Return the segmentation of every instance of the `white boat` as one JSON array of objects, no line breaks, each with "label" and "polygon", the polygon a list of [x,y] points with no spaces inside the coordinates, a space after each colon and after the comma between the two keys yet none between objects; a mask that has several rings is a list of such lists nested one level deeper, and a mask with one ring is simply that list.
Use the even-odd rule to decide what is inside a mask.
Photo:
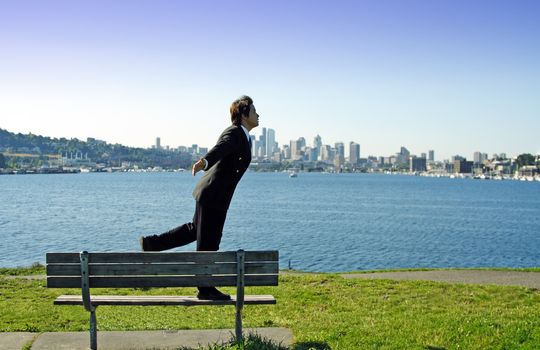
[{"label": "white boat", "polygon": [[298,176],[297,172],[290,172],[289,175],[290,178],[296,178]]}]

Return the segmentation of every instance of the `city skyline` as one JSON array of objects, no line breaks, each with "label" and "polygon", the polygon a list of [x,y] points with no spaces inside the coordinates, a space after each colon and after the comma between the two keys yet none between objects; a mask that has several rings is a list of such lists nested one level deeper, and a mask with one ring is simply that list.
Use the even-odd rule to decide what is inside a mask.
[{"label": "city skyline", "polygon": [[[318,143],[320,148],[322,146],[329,146],[333,148],[340,143],[343,147],[343,154],[345,158],[350,159],[351,150],[354,146],[354,159],[373,157],[391,157],[404,151],[413,156],[419,158],[424,158],[431,161],[453,161],[456,157],[474,161],[475,163],[479,163],[492,157],[498,156],[514,158],[520,154],[531,153],[524,151],[514,155],[510,155],[504,151],[498,153],[494,152],[490,153],[483,150],[476,150],[468,154],[463,154],[453,153],[450,157],[446,158],[436,157],[437,151],[433,149],[421,150],[409,150],[407,145],[401,145],[399,151],[395,149],[395,152],[387,154],[365,154],[361,152],[362,144],[357,142],[359,140],[352,140],[332,142],[323,142],[324,138],[319,134],[315,135],[310,143],[306,137],[302,136],[294,140],[290,140],[286,144],[277,143],[274,138],[275,145],[269,144],[265,136],[265,131],[270,133],[275,137],[276,132],[273,128],[261,127],[259,135],[249,132],[255,148],[261,146],[257,143],[264,139],[265,147],[264,155],[259,158],[269,157],[269,150],[276,146],[275,152],[283,152],[283,146],[290,148],[291,143],[302,139],[307,148],[315,148]],[[161,138],[156,136],[156,143],[148,147],[177,149],[190,147],[186,144],[172,146],[172,145],[160,146]],[[212,146],[195,143],[190,146],[196,146],[200,149],[209,150]],[[534,155],[540,155],[540,151],[539,153]]]},{"label": "city skyline", "polygon": [[540,48],[538,42],[540,4],[536,1],[445,1],[411,0],[355,1],[339,0],[331,3],[312,1],[253,3],[242,1],[154,2],[102,1],[87,3],[56,0],[55,1],[0,2],[0,43],[4,51],[0,58],[0,127],[13,132],[32,133],[54,137],[96,138],[135,147],[148,147],[158,135],[163,145],[199,144],[211,147],[229,121],[228,108],[232,100],[244,93],[254,98],[262,127],[272,126],[280,146],[304,135],[309,140],[321,133],[326,144],[358,142],[364,155],[391,155],[404,145],[417,154],[435,150],[439,160],[458,154],[471,158],[474,152],[503,153],[513,156],[523,153],[540,154],[540,144],[536,132],[540,127]]}]

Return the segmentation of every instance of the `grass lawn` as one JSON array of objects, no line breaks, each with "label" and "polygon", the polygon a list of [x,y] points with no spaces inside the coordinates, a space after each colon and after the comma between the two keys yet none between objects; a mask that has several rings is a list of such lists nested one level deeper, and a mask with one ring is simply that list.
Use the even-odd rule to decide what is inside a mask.
[{"label": "grass lawn", "polygon": [[[295,350],[350,349],[540,349],[540,291],[521,287],[491,286],[440,283],[435,282],[346,279],[330,274],[288,274],[280,276],[280,286],[262,288],[248,287],[246,294],[274,294],[279,304],[272,306],[246,306],[244,312],[244,327],[286,327],[292,329],[295,339]],[[0,269],[0,332],[29,331],[34,332],[57,331],[88,331],[88,314],[82,306],[55,306],[51,303],[59,294],[79,294],[80,290],[46,289],[44,280],[8,279],[6,275],[29,274],[23,269]],[[136,307],[102,306],[97,310],[98,330],[132,330],[234,328],[234,307]],[[167,294],[194,295],[195,288],[156,288],[147,291],[129,290],[93,289],[93,294]],[[45,273],[39,267],[32,269],[33,273]],[[227,292],[235,294],[234,288],[223,288]]]}]

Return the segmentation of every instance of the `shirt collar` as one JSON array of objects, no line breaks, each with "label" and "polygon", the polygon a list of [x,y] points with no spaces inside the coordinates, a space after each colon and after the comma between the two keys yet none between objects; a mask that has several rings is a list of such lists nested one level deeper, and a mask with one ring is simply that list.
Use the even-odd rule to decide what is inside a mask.
[{"label": "shirt collar", "polygon": [[242,125],[240,125],[246,135],[246,136],[248,140],[248,142],[249,142],[251,138],[248,130]]}]

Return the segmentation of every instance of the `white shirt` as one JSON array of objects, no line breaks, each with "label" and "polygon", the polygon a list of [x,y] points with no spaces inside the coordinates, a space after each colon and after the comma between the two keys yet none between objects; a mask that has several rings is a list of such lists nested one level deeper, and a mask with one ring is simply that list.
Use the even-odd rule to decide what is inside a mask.
[{"label": "white shirt", "polygon": [[242,125],[241,126],[241,127],[245,133],[248,140],[248,144],[249,143],[251,142],[251,138],[248,130]]}]

